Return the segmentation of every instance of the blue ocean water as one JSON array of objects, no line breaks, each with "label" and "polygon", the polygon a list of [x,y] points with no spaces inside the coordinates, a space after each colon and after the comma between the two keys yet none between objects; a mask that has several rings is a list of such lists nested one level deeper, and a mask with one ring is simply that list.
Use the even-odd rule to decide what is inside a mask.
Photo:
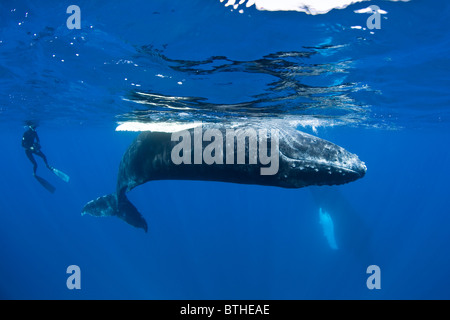
[{"label": "blue ocean water", "polygon": [[[450,37],[446,30],[450,6],[445,0],[400,2],[382,1],[361,2],[315,15],[297,11],[267,11],[241,5],[235,8],[220,1],[195,0],[61,1],[2,1],[0,5],[0,136],[2,148],[0,190],[0,299],[450,299],[449,167]],[[123,153],[139,133],[114,131],[118,124],[129,121],[152,122],[229,121],[230,120],[283,122],[339,145],[358,155],[369,167],[365,178],[342,186],[290,189],[195,181],[152,181],[129,192],[129,197],[149,223],[148,234],[117,219],[81,216],[81,209],[90,200],[115,191],[118,168]],[[72,177],[67,184],[47,170],[39,158],[38,174],[57,187],[52,195],[32,177],[32,166],[20,145],[26,119],[39,122],[38,133],[49,163]],[[319,209],[324,207],[333,219],[337,249],[330,248],[320,223]],[[380,29],[369,29],[365,23],[371,14],[354,12],[374,4],[381,8]],[[67,6],[74,4],[81,8],[81,29],[67,28]],[[80,266],[81,289],[70,290],[66,285],[69,265]],[[366,268],[371,265],[379,265],[381,289],[368,289]]]}]

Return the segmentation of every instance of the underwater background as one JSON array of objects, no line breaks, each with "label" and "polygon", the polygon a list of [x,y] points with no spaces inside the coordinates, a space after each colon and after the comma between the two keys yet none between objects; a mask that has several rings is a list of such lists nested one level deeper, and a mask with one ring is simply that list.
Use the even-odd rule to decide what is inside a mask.
[{"label": "underwater background", "polygon": [[[247,7],[245,1],[194,0],[62,1],[0,1],[0,299],[450,299],[450,250],[449,144],[450,35],[447,30],[450,5],[447,1],[362,1],[320,13],[310,5],[297,6],[295,11],[269,10],[265,0]],[[291,189],[199,181],[150,181],[127,194],[149,224],[148,234],[114,217],[102,218],[81,215],[81,209],[90,200],[115,191],[120,158],[139,132],[116,131],[117,125],[131,121],[157,123],[238,121],[283,123],[337,144],[358,155],[368,168],[365,178],[342,186]],[[41,186],[32,174],[32,166],[20,145],[26,120],[36,121],[42,148],[50,164],[71,176],[68,184],[51,173],[37,156],[38,174],[57,188],[53,194]],[[321,208],[333,218],[336,246],[329,243],[321,224]],[[81,272],[81,289],[69,290],[66,284],[69,265],[79,265]],[[81,8],[81,29],[69,29],[66,22],[71,15],[65,11],[71,4]],[[368,289],[369,265],[379,265],[381,289]],[[372,5],[379,6],[380,29],[368,29],[367,20],[374,13],[364,9]]]}]

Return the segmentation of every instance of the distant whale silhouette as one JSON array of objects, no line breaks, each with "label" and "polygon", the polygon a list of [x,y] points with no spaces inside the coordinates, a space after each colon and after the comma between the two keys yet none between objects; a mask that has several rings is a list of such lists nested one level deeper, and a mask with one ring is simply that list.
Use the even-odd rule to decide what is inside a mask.
[{"label": "distant whale silhouette", "polygon": [[[183,131],[185,139],[198,142],[197,132],[204,133],[208,130],[216,134],[215,139],[224,141],[202,140],[213,142],[201,146],[200,152],[211,152],[211,144],[222,143],[224,149],[217,148],[211,153],[218,161],[211,164],[194,162],[176,164],[173,158],[173,151],[181,146],[179,140],[174,140],[170,132],[142,132],[129,147],[123,156],[119,168],[116,192],[88,202],[82,210],[82,215],[87,214],[95,216],[116,216],[133,226],[144,229],[147,233],[148,227],[146,221],[136,208],[127,198],[126,193],[137,186],[152,180],[191,180],[214,181],[282,187],[287,188],[299,188],[312,185],[338,185],[357,180],[365,175],[366,166],[357,156],[330,142],[299,131],[290,127],[278,127],[274,128],[262,123],[257,124],[243,123],[230,125],[221,123],[211,124],[203,124],[201,128],[191,128]],[[277,145],[267,144],[267,156],[278,152],[276,172],[262,174],[263,170],[268,168],[266,163],[251,161],[251,145],[249,132],[276,132]],[[238,162],[230,164],[226,161],[231,154],[238,156],[244,151],[249,163]],[[183,157],[188,160],[198,152],[198,146],[192,145],[189,150],[183,150]],[[226,141],[227,133],[232,130],[237,141],[244,141],[245,149],[237,144]],[[268,135],[264,139],[274,141],[275,135]],[[260,147],[263,140],[259,140]]]}]

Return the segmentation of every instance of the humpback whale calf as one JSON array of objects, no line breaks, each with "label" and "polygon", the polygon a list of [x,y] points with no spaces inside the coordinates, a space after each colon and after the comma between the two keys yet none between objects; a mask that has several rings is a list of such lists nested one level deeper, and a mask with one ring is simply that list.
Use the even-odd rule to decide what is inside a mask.
[{"label": "humpback whale calf", "polygon": [[[82,210],[82,215],[87,214],[100,217],[107,216],[115,216],[135,227],[144,229],[147,233],[147,222],[132,203],[127,199],[126,193],[145,182],[156,180],[192,180],[213,181],[281,187],[286,188],[299,188],[312,185],[338,185],[357,180],[365,175],[366,166],[358,157],[339,146],[291,127],[272,126],[262,123],[209,123],[175,133],[147,131],[140,133],[127,149],[120,162],[116,189],[114,193],[100,197],[87,203]],[[268,154],[277,162],[274,171],[264,173],[263,169],[268,169]],[[252,155],[252,145],[260,147],[259,154],[261,162],[256,161],[257,153]],[[252,138],[256,132],[261,133],[257,144],[252,144]],[[197,161],[202,152],[205,156],[209,152],[209,161]],[[245,151],[245,159],[239,159],[241,153]],[[174,155],[183,155],[174,161]],[[208,130],[214,134],[204,135]],[[238,144],[243,141],[244,146]],[[213,141],[208,144],[204,141]],[[235,155],[238,161],[233,160]]]}]

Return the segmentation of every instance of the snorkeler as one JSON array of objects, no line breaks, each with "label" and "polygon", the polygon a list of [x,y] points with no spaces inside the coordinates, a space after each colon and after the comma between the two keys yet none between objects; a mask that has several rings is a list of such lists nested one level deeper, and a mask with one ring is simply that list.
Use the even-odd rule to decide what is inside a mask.
[{"label": "snorkeler", "polygon": [[37,168],[37,163],[33,156],[35,154],[43,159],[44,162],[49,170],[53,171],[53,169],[48,163],[46,157],[41,150],[40,141],[38,136],[36,130],[37,125],[33,123],[27,123],[28,130],[24,134],[22,140],[22,147],[25,148],[25,152],[28,158],[33,164],[33,174],[35,177]]},{"label": "snorkeler", "polygon": [[27,131],[23,134],[22,143],[22,147],[25,148],[25,152],[28,158],[33,164],[33,174],[36,178],[37,163],[32,154],[34,154],[42,158],[48,169],[52,171],[56,175],[63,180],[67,182],[69,181],[69,176],[53,167],[49,165],[46,157],[41,150],[40,141],[36,131],[37,124],[29,121],[26,123]]}]

